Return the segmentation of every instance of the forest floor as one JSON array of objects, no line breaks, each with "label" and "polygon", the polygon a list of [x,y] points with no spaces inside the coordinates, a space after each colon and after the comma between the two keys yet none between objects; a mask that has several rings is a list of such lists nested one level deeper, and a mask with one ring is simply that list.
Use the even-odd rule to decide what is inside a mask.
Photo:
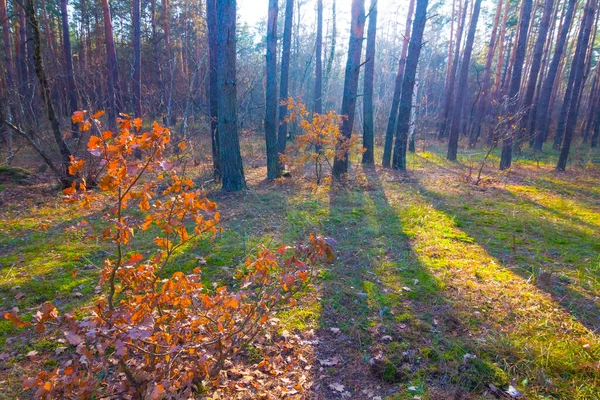
[{"label": "forest floor", "polygon": [[[221,208],[224,230],[213,241],[203,239],[179,253],[170,270],[190,271],[205,259],[204,275],[216,280],[232,271],[260,242],[270,247],[306,240],[311,231],[335,238],[337,261],[325,267],[298,299],[299,306],[276,317],[271,334],[283,337],[293,349],[286,360],[297,367],[270,377],[251,367],[273,352],[265,338],[246,350],[233,366],[240,374],[230,374],[237,397],[335,399],[460,399],[509,397],[519,391],[523,398],[600,399],[600,164],[574,165],[565,174],[553,171],[553,158],[533,161],[521,158],[510,171],[499,174],[494,153],[479,186],[467,180],[476,158],[462,156],[457,163],[448,163],[434,145],[409,157],[409,172],[404,173],[352,163],[353,173],[345,187],[337,183],[315,187],[312,182],[295,179],[266,183],[264,163],[255,151],[261,144],[244,139],[245,164],[249,190],[239,193],[208,192]],[[61,201],[60,193],[48,183],[37,180],[26,186],[0,181],[0,312],[16,307],[31,315],[43,302],[52,300],[60,311],[85,307],[94,298],[99,265],[106,252],[101,246],[65,239],[64,229],[85,217],[93,226],[97,218]],[[32,371],[56,367],[65,348],[50,337],[34,337],[3,320],[0,324],[0,398],[15,399],[29,396],[20,389],[20,381]],[[248,381],[259,380],[263,387],[258,393]],[[222,398],[232,398],[223,388]]]}]

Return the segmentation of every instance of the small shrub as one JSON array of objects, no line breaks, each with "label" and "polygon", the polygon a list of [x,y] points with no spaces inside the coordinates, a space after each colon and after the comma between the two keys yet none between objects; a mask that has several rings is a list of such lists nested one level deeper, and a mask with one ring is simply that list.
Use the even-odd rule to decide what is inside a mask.
[{"label": "small shrub", "polygon": [[313,167],[317,186],[326,179],[330,179],[331,175],[326,175],[324,168],[332,169],[332,162],[335,157],[342,158],[348,154],[356,142],[356,138],[347,138],[340,132],[340,126],[343,118],[334,111],[330,111],[324,114],[315,113],[311,114],[303,103],[290,98],[282,105],[287,105],[288,110],[287,123],[298,122],[302,133],[296,136],[293,144],[287,148],[286,153],[282,158],[285,163],[299,172],[307,166]]},{"label": "small shrub", "polygon": [[[245,348],[265,329],[269,316],[283,306],[294,306],[297,302],[292,296],[313,273],[312,266],[334,257],[327,239],[310,235],[309,243],[292,247],[282,246],[275,252],[263,247],[237,271],[238,290],[202,284],[200,267],[188,275],[178,271],[164,279],[161,274],[175,252],[199,235],[216,233],[220,215],[216,205],[195,189],[192,181],[179,175],[166,155],[170,138],[169,130],[155,123],[151,131],[140,133],[141,120],[132,120],[119,119],[120,133],[106,131],[89,139],[88,150],[103,170],[97,181],[100,193],[87,192],[84,178],[64,190],[65,200],[87,208],[99,198],[111,204],[103,218],[107,226],[100,234],[93,233],[89,224],[82,222],[68,230],[84,239],[90,237],[111,243],[115,254],[105,259],[100,281],[104,296],[97,300],[90,315],[80,318],[71,313],[60,316],[52,303],[45,303],[29,323],[22,320],[15,309],[4,315],[18,327],[34,325],[37,332],[44,332],[47,324],[60,325],[66,340],[75,350],[70,359],[50,372],[42,372],[23,381],[25,389],[34,389],[36,398],[104,398],[108,397],[153,399],[165,397],[189,398],[210,385],[218,382],[226,361]],[[156,252],[146,257],[130,248],[135,232],[152,228],[158,232],[154,240]],[[83,169],[85,161],[71,158],[70,174],[76,175]],[[77,113],[73,119],[84,127],[93,124]]]}]

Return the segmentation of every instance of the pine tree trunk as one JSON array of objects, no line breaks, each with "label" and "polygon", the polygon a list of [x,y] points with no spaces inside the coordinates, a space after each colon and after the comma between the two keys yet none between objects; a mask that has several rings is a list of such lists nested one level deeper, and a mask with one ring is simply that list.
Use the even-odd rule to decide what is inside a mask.
[{"label": "pine tree trunk", "polygon": [[[8,17],[6,0],[0,0],[0,20],[2,27],[2,39],[4,50],[4,64],[6,72],[5,78],[5,87],[0,89],[0,103],[0,113],[5,113],[10,121],[14,121],[16,117],[16,112],[13,101],[9,100],[13,98],[15,94],[14,77],[14,71],[10,35],[10,22]],[[7,153],[6,162],[9,166],[14,158],[12,130],[6,128],[6,131],[0,133],[6,137],[6,147]]]},{"label": "pine tree trunk", "polygon": [[419,58],[422,45],[423,34],[427,18],[427,14],[428,0],[417,0],[416,5],[415,18],[412,30],[403,80],[401,98],[399,108],[398,125],[394,147],[394,151],[392,163],[392,168],[399,170],[406,170],[406,156],[408,136],[410,125],[412,101],[416,75]]},{"label": "pine tree trunk", "polygon": [[481,133],[481,127],[482,121],[486,114],[489,98],[489,94],[491,83],[491,68],[496,47],[496,38],[503,4],[503,0],[498,0],[494,22],[488,46],[480,95],[477,105],[476,112],[469,138],[469,147],[474,148]]},{"label": "pine tree trunk", "polygon": [[[63,36],[63,46],[66,72],[67,76],[67,87],[69,102],[69,108],[71,114],[78,110],[78,98],[75,84],[70,37],[67,4],[67,0],[61,0],[60,2]],[[76,124],[72,124],[73,135],[77,135],[78,128]]]},{"label": "pine tree trunk", "polygon": [[[447,130],[451,112],[453,106],[454,90],[460,57],[459,57],[462,39],[462,35],[466,19],[468,4],[468,0],[465,0],[465,3],[462,7],[462,14],[457,29],[456,45],[455,50],[455,55],[450,75],[450,79],[447,83],[444,93],[444,104],[438,137],[439,141],[447,136],[448,132]],[[459,14],[461,9],[459,2]]]},{"label": "pine tree trunk", "polygon": [[[556,5],[553,17],[551,19],[550,35],[547,39],[547,42],[544,49],[540,71],[537,81],[535,93],[529,114],[528,122],[526,130],[529,135],[529,146],[533,149],[535,145],[535,138],[537,114],[537,107],[539,100],[543,83],[546,77],[552,44],[555,42],[555,34],[557,34],[556,23],[559,9],[561,12],[560,20],[561,26],[566,12],[566,3],[560,8],[560,2]],[[560,32],[560,26],[558,30]]]},{"label": "pine tree trunk", "polygon": [[[585,8],[582,24],[572,65],[569,80],[573,80],[573,87],[572,92],[576,97],[581,89],[583,83],[585,70],[586,53],[591,34],[597,0],[589,0]],[[565,127],[564,140],[556,169],[560,171],[565,171],[568,159],[572,138],[577,124],[579,104],[576,98],[571,99]]]},{"label": "pine tree trunk", "polygon": [[[553,150],[559,150],[563,141],[567,122],[568,115],[571,109],[571,103],[574,102],[578,104],[579,95],[578,91],[581,85],[578,87],[574,85],[577,78],[573,71],[579,56],[584,58],[582,60],[582,74],[585,67],[585,60],[587,48],[579,50],[579,45],[582,40],[587,40],[582,36],[585,32],[583,23],[579,30],[575,47],[575,53],[573,57],[571,65],[571,69],[568,80],[559,114],[553,146]],[[585,16],[587,11],[587,7],[584,7],[584,17],[583,21],[585,22]],[[569,57],[565,62],[571,61]]]},{"label": "pine tree trunk", "polygon": [[173,121],[172,112],[172,96],[174,76],[175,73],[174,68],[174,60],[173,62],[174,55],[171,48],[170,27],[170,17],[171,19],[169,0],[162,0],[162,12],[161,16],[162,20],[162,26],[164,37],[165,49],[167,64],[167,69],[168,73],[166,79],[167,79],[166,86],[163,81],[163,93],[164,109],[163,122],[165,126],[171,126]]},{"label": "pine tree trunk", "polygon": [[283,38],[280,81],[280,92],[279,97],[280,101],[279,112],[278,143],[278,151],[281,155],[285,153],[287,137],[287,124],[286,120],[287,114],[287,106],[280,104],[288,100],[289,75],[291,48],[291,38],[293,19],[294,0],[286,0],[286,10],[285,14]]},{"label": "pine tree trunk", "polygon": [[314,91],[313,112],[321,114],[323,112],[322,101],[322,83],[323,79],[322,74],[322,42],[323,20],[323,5],[322,0],[317,0],[317,25],[315,49],[315,82]]},{"label": "pine tree trunk", "polygon": [[219,142],[218,119],[218,100],[219,94],[218,90],[217,69],[217,60],[218,56],[217,41],[217,29],[216,0],[207,0],[207,19],[208,31],[209,53],[209,106],[211,137],[213,165],[213,175],[218,182],[221,176]]},{"label": "pine tree trunk", "polygon": [[[19,91],[20,95],[27,99],[29,96],[30,87],[28,66],[27,61],[28,57],[27,44],[28,39],[27,36],[27,29],[25,11],[22,5],[15,1],[15,6],[18,11],[18,26],[15,30],[18,35],[15,42],[17,65],[19,72]],[[24,100],[19,103],[24,104]]]},{"label": "pine tree trunk", "polygon": [[325,91],[325,97],[328,101],[328,97],[330,85],[330,77],[334,59],[335,59],[336,47],[337,32],[336,15],[336,0],[332,0],[332,28],[330,48],[330,53],[327,61],[327,65],[325,73],[325,81],[324,85]]},{"label": "pine tree trunk", "polygon": [[519,32],[513,65],[510,83],[508,93],[508,113],[507,132],[503,138],[500,164],[499,169],[504,170],[510,168],[512,161],[512,152],[514,131],[513,127],[514,123],[511,118],[515,116],[519,110],[518,95],[521,81],[523,64],[525,56],[528,32],[528,28],[531,16],[532,0],[523,0],[521,16],[519,23]]},{"label": "pine tree trunk", "polygon": [[462,113],[468,86],[468,72],[470,68],[470,64],[476,29],[478,21],[480,10],[482,0],[475,0],[473,11],[465,45],[464,55],[462,60],[456,96],[454,103],[453,114],[450,132],[447,156],[447,160],[455,161],[457,156],[459,134],[462,116]]},{"label": "pine tree trunk", "polygon": [[362,164],[374,164],[374,127],[373,104],[373,85],[374,77],[375,55],[377,20],[377,0],[371,0],[371,5],[369,13],[369,22],[367,34],[367,40],[363,94],[364,92],[363,107],[363,147]]},{"label": "pine tree trunk", "polygon": [[405,26],[404,35],[402,39],[402,50],[398,70],[396,77],[391,107],[390,109],[386,131],[382,164],[385,167],[390,167],[394,137],[394,133],[397,125],[398,111],[400,100],[404,73],[406,62],[406,57],[408,52],[410,31],[412,27],[412,21],[415,3],[415,0],[410,0],[407,13],[407,18]]},{"label": "pine tree trunk", "polygon": [[[451,67],[453,59],[454,32],[454,23],[456,16],[455,10],[456,6],[456,0],[452,0],[452,6],[450,22],[450,35],[448,47],[448,52],[446,70],[444,82],[444,86],[447,87],[450,77]],[[503,0],[499,0],[500,3]],[[459,1],[460,6],[460,0]]]},{"label": "pine tree trunk", "polygon": [[525,94],[522,102],[523,114],[520,123],[520,128],[515,145],[515,151],[520,151],[521,144],[525,135],[529,134],[526,129],[530,124],[530,110],[532,106],[539,72],[543,55],[544,45],[545,45],[550,24],[550,19],[553,14],[554,0],[545,0],[543,15],[541,21],[538,34],[532,56],[532,61]]},{"label": "pine tree trunk", "polygon": [[577,0],[569,0],[564,22],[561,28],[553,57],[548,69],[547,75],[540,91],[540,95],[536,109],[535,138],[534,149],[540,152],[547,136],[547,132],[551,115],[550,103],[553,90],[566,43],[571,24],[577,7]]},{"label": "pine tree trunk", "polygon": [[278,0],[269,0],[267,27],[266,50],[266,98],[265,117],[264,121],[266,144],[267,166],[267,179],[274,179],[281,176],[281,169],[278,155],[277,128],[276,124],[277,122],[277,32]]},{"label": "pine tree trunk", "polygon": [[[2,38],[4,49],[4,65],[6,72],[5,80],[6,84],[6,91],[13,92],[15,89],[15,75],[14,68],[10,35],[10,22],[7,11],[7,5],[6,0],[0,0],[0,20],[2,27]],[[12,103],[12,101],[8,101],[7,97],[7,103]],[[16,114],[11,116],[15,118]],[[14,93],[11,94],[14,96]]]},{"label": "pine tree trunk", "polygon": [[[351,138],[354,121],[356,105],[361,55],[365,21],[365,13],[364,0],[352,0],[350,36],[344,84],[344,88],[341,111],[342,115],[346,116],[343,120],[341,130],[341,134],[347,139]],[[337,177],[347,173],[349,160],[347,152],[339,155],[336,150],[336,155],[333,167],[333,174]]]},{"label": "pine tree trunk", "polygon": [[119,90],[119,78],[118,65],[113,33],[112,22],[108,0],[102,0],[102,5],[105,37],[108,75],[107,83],[108,91],[108,109],[109,126],[111,130],[116,131],[116,119],[118,116],[120,111]]},{"label": "pine tree trunk", "polygon": [[502,72],[504,65],[505,49],[504,49],[506,38],[506,30],[510,8],[510,0],[506,0],[504,7],[503,17],[502,22],[500,27],[499,40],[498,58],[496,66],[493,92],[494,92],[496,98],[500,98],[502,90]]},{"label": "pine tree trunk", "polygon": [[39,81],[43,100],[45,104],[48,118],[50,122],[53,134],[61,155],[63,171],[60,177],[63,187],[69,187],[75,178],[69,172],[70,158],[72,154],[67,144],[64,140],[61,133],[59,123],[51,97],[50,89],[44,68],[42,55],[39,25],[36,18],[34,0],[26,0],[25,6],[25,10],[27,21],[31,29],[31,35],[35,72]]},{"label": "pine tree trunk", "polygon": [[222,179],[222,188],[226,191],[238,191],[246,188],[243,166],[240,150],[238,133],[236,73],[236,0],[218,0],[216,4],[217,48],[217,74],[218,102],[218,119],[219,145]]},{"label": "pine tree trunk", "polygon": [[133,100],[133,112],[135,117],[142,117],[141,102],[141,0],[133,0],[132,20],[133,28],[133,72],[132,76]]}]

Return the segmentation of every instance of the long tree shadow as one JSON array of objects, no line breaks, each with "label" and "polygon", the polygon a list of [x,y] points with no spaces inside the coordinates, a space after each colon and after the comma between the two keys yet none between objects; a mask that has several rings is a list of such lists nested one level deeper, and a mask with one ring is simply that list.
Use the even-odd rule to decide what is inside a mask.
[{"label": "long tree shadow", "polygon": [[[517,197],[511,192],[501,189],[494,189],[494,207],[505,207],[509,209],[511,203],[516,211],[502,213],[498,210],[487,208],[475,199],[468,200],[468,196],[455,196],[434,191],[423,186],[419,186],[420,194],[439,210],[453,217],[456,224],[490,254],[507,265],[511,265],[511,270],[549,294],[555,302],[562,306],[593,332],[600,330],[600,308],[592,296],[597,296],[599,286],[594,283],[587,283],[583,280],[584,291],[578,286],[579,282],[578,274],[585,273],[587,279],[593,278],[598,282],[600,278],[600,271],[594,270],[593,264],[598,253],[600,236],[596,233],[589,236],[589,230],[584,230],[565,222],[561,219],[557,221],[544,216],[544,214],[564,218],[561,214],[529,200]],[[589,260],[573,270],[569,269],[578,262],[572,255]],[[585,225],[591,229],[598,227]]]},{"label": "long tree shadow", "polygon": [[[543,290],[538,290],[526,278],[503,266],[503,258],[493,257],[494,253],[479,245],[478,235],[462,229],[464,221],[440,208],[433,198],[423,195],[423,184],[396,184],[400,180],[392,176],[384,185],[384,194],[393,196],[393,206],[400,217],[405,234],[410,238],[411,249],[418,259],[422,268],[440,281],[444,288],[444,295],[452,305],[457,317],[469,325],[468,334],[474,341],[472,348],[478,356],[482,353],[491,356],[512,374],[528,379],[534,392],[568,397],[577,392],[584,399],[596,392],[594,361],[600,358],[598,337],[576,321],[563,307],[557,307],[559,298],[545,295]],[[480,200],[464,194],[463,204]],[[582,348],[581,341],[592,344]],[[551,385],[546,376],[553,376]],[[573,382],[577,382],[577,388],[573,390]],[[493,201],[499,200],[494,196]]]},{"label": "long tree shadow", "polygon": [[[374,392],[384,396],[397,392],[402,396],[416,396],[435,393],[443,398],[460,398],[466,392],[482,392],[490,384],[501,386],[506,384],[506,374],[495,365],[493,358],[479,352],[475,343],[470,339],[468,322],[452,309],[452,303],[444,297],[444,282],[430,273],[411,246],[410,234],[399,217],[397,209],[389,203],[376,170],[366,167],[367,191],[359,188],[332,189],[329,198],[329,214],[320,221],[325,233],[337,240],[338,260],[327,272],[320,287],[321,309],[319,324],[316,367],[322,381],[318,395],[325,398],[336,398],[340,396],[338,383],[351,398],[367,398]],[[480,358],[472,363],[465,361],[465,354],[476,353]],[[375,379],[380,389],[368,384]]]}]

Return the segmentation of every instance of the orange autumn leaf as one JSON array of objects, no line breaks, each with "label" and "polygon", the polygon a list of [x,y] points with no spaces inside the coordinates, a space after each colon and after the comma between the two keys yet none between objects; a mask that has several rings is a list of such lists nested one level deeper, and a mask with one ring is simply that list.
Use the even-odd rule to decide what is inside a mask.
[{"label": "orange autumn leaf", "polygon": [[92,115],[92,117],[93,119],[97,119],[104,115],[105,113],[105,111],[104,110],[100,110],[98,111]]},{"label": "orange autumn leaf", "polygon": [[19,328],[27,326],[32,324],[28,322],[23,321],[17,314],[18,312],[18,308],[14,308],[10,311],[5,313],[4,316],[5,319],[11,321],[15,326]]},{"label": "orange autumn leaf", "polygon": [[75,111],[72,116],[72,123],[75,124],[80,123],[84,121],[84,115],[85,111]]},{"label": "orange autumn leaf", "polygon": [[142,126],[142,122],[141,118],[136,118],[133,120],[133,124],[135,128],[135,129],[139,131]]}]

